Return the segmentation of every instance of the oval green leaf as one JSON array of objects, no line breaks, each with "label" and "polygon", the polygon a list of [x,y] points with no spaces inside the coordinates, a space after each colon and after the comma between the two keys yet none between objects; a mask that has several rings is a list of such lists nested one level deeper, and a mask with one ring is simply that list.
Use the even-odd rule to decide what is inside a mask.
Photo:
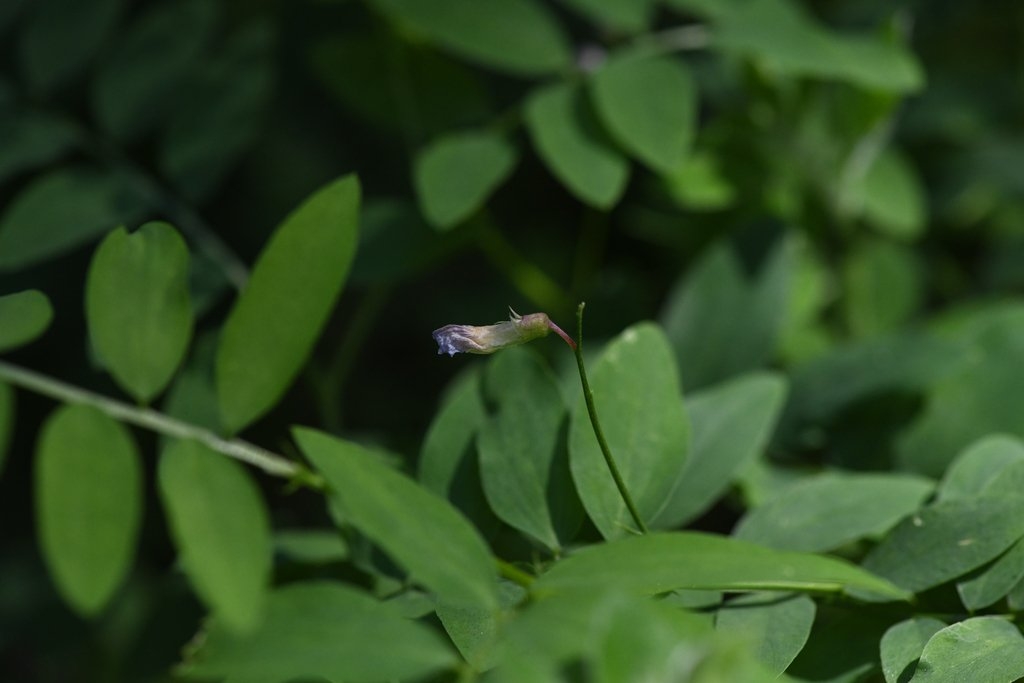
[{"label": "oval green leaf", "polygon": [[180,673],[189,677],[263,683],[315,678],[353,683],[373,683],[386,680],[420,680],[434,672],[455,666],[457,658],[449,646],[427,626],[402,617],[394,606],[380,602],[361,592],[337,582],[316,581],[293,584],[273,591],[267,599],[266,617],[254,633],[240,635],[227,628],[215,618],[196,648],[189,653]]},{"label": "oval green leaf", "polygon": [[571,48],[562,28],[553,14],[544,4],[536,0],[433,0],[427,4],[420,0],[372,0],[374,4],[397,23],[456,54],[487,66],[517,75],[542,75],[567,68],[572,62]]},{"label": "oval green leaf", "polygon": [[679,589],[742,591],[769,590],[781,591],[840,592],[863,591],[883,599],[898,600],[908,598],[908,592],[844,560],[820,555],[775,550],[727,537],[697,532],[656,532],[587,547],[558,562],[534,583],[534,589],[539,595],[546,591],[557,592],[597,591],[613,587],[630,593],[651,595]]},{"label": "oval green leaf", "polygon": [[[624,481],[643,520],[649,523],[665,504],[686,461],[690,436],[690,429],[680,390],[671,349],[661,329],[650,323],[641,323],[626,330],[610,343],[589,374],[596,408],[606,440]],[[581,395],[572,415],[569,436],[570,466],[579,496],[588,514],[605,538],[615,538],[630,532],[636,526],[611,476],[595,436],[586,405]]]},{"label": "oval green leaf", "polygon": [[697,90],[692,78],[684,65],[673,57],[625,55],[611,59],[594,75],[591,85],[591,93],[599,116],[614,139],[638,160],[659,173],[673,173],[683,165],[690,150],[695,133],[697,106]]},{"label": "oval green leaf", "polygon": [[283,394],[305,362],[331,311],[344,283],[356,248],[360,190],[357,178],[350,174],[318,190],[284,220],[260,254],[248,283],[229,315],[223,330],[216,357],[216,383],[223,425],[230,433],[237,432],[270,409]]},{"label": "oval green leaf", "polygon": [[880,655],[883,674],[887,683],[905,683],[910,680],[922,652],[929,639],[936,633],[948,625],[944,622],[928,617],[908,619],[892,626],[885,633],[880,642]]},{"label": "oval green leaf", "polygon": [[526,120],[531,138],[541,158],[560,182],[580,200],[596,208],[608,210],[617,203],[625,189],[630,173],[629,163],[617,149],[611,145],[594,112],[579,86],[569,83],[560,83],[540,90],[531,95],[526,106]]},{"label": "oval green leaf", "polygon": [[752,510],[742,518],[733,533],[735,537],[778,549],[815,552],[832,550],[863,537],[882,534],[919,507],[935,488],[931,480],[911,475],[891,474],[860,474],[835,472],[811,476],[787,488],[767,503]]},{"label": "oval green leaf", "polygon": [[158,483],[170,530],[179,554],[182,566],[200,598],[217,616],[225,628],[240,632],[253,629],[262,616],[270,575],[272,551],[268,515],[257,487],[243,466],[195,441],[175,441],[168,446],[160,457]]},{"label": "oval green leaf", "polygon": [[80,246],[120,224],[131,224],[144,214],[148,203],[128,178],[115,172],[99,171],[86,168],[64,168],[36,178],[13,199],[0,219],[0,272],[15,270],[37,264]]},{"label": "oval green leaf", "polygon": [[32,341],[40,336],[49,326],[53,317],[52,307],[47,297],[39,290],[27,290],[7,295],[0,296],[0,352],[16,348]]},{"label": "oval green leaf", "polygon": [[665,505],[651,523],[653,527],[669,529],[678,527],[702,514],[724,493],[744,465],[763,451],[783,405],[787,389],[786,381],[779,374],[753,373],[696,393],[686,399],[685,404],[692,427],[692,439],[689,456],[680,476]]},{"label": "oval green leaf", "polygon": [[310,429],[296,428],[293,433],[300,448],[326,480],[331,489],[331,496],[352,524],[382,548],[416,580],[435,593],[440,600],[452,605],[497,606],[497,586],[495,565],[486,544],[469,522],[449,503],[388,466],[374,453],[354,444],[336,439]]},{"label": "oval green leaf", "polygon": [[957,584],[957,590],[965,607],[973,612],[992,605],[1009,594],[1024,577],[1024,539],[1017,541],[1011,548],[978,574]]},{"label": "oval green leaf", "polygon": [[994,434],[980,439],[962,451],[948,467],[938,488],[937,497],[938,501],[947,501],[975,497],[981,494],[1012,465],[1024,462],[1024,443],[1018,438],[1010,435]]},{"label": "oval green leaf", "polygon": [[483,206],[490,195],[511,173],[517,161],[516,149],[500,136],[482,131],[449,135],[436,140],[418,154],[414,163],[413,180],[420,207],[425,217],[436,229],[449,229],[463,221]]},{"label": "oval green leaf", "polygon": [[142,488],[141,469],[135,445],[128,431],[117,422],[93,408],[85,406],[66,406],[58,409],[47,421],[42,429],[37,449],[35,468],[36,510],[38,531],[43,557],[60,593],[73,609],[84,616],[94,616],[102,610],[130,570],[142,515]]},{"label": "oval green leaf", "polygon": [[483,488],[491,508],[499,518],[536,539],[552,550],[559,550],[577,528],[582,519],[582,512],[569,474],[563,427],[566,409],[555,377],[536,355],[524,349],[510,349],[494,357],[489,366],[485,382],[497,408],[496,414],[483,424],[477,440]]},{"label": "oval green leaf", "polygon": [[975,617],[949,626],[934,635],[925,646],[911,683],[960,683],[967,681],[982,683],[1011,683],[1024,677],[1024,637],[1015,624],[999,616]]},{"label": "oval green leaf", "polygon": [[784,596],[768,593],[756,593],[736,597],[716,612],[716,630],[745,643],[747,647],[766,668],[779,675],[785,671],[807,643],[816,612],[815,602],[807,595]]},{"label": "oval green leaf", "polygon": [[96,251],[87,276],[85,302],[90,338],[96,352],[119,385],[141,403],[147,403],[165,388],[184,357],[192,332],[192,313],[188,287],[189,253],[185,242],[170,224],[152,221],[130,234],[122,227],[109,234]]}]

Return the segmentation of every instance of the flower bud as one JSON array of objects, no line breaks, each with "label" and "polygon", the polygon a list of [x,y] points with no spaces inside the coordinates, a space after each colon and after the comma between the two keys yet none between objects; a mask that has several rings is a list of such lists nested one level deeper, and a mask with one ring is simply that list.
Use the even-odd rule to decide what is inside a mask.
[{"label": "flower bud", "polygon": [[537,313],[521,316],[510,309],[510,320],[487,326],[476,326],[452,324],[433,331],[433,337],[438,344],[438,355],[447,353],[451,356],[460,352],[479,354],[489,354],[507,347],[522,344],[547,335],[550,331],[555,330],[572,346],[576,346],[549,318],[545,313]]}]

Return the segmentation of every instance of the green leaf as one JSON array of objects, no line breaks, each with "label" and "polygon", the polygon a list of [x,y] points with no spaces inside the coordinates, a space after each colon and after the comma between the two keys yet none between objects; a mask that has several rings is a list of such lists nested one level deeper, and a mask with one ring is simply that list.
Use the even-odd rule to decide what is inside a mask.
[{"label": "green leaf", "polygon": [[978,574],[957,584],[957,590],[965,607],[972,612],[992,605],[1005,596],[1024,578],[1024,540],[1018,540],[1011,548]]},{"label": "green leaf", "polygon": [[591,105],[577,85],[569,83],[560,83],[533,92],[526,104],[526,119],[531,138],[541,158],[558,180],[580,200],[596,208],[608,210],[617,203],[625,189],[629,176],[629,162],[610,144],[593,111]]},{"label": "green leaf", "polygon": [[929,617],[920,617],[905,620],[894,625],[886,631],[880,642],[880,654],[883,672],[886,683],[905,683],[910,680],[922,652],[929,639],[948,624]]},{"label": "green leaf", "polygon": [[182,565],[198,595],[213,611],[226,629],[241,632],[253,629],[262,617],[270,575],[272,553],[268,515],[259,491],[243,466],[195,441],[175,441],[160,456],[158,482],[171,533],[177,547]]},{"label": "green leaf", "polygon": [[658,173],[673,173],[683,165],[690,151],[696,125],[697,93],[693,80],[684,65],[675,58],[626,55],[612,58],[593,76],[590,91],[599,116],[614,139],[638,160]]},{"label": "green leaf", "polygon": [[280,224],[259,256],[247,285],[230,313],[224,326],[216,359],[216,381],[223,423],[228,432],[237,432],[270,409],[281,397],[305,362],[339,295],[356,249],[360,190],[357,177],[350,175],[330,183],[310,196]]},{"label": "green leaf", "polygon": [[872,679],[871,674],[879,669],[879,642],[885,631],[892,623],[891,613],[878,613],[855,605],[837,606],[823,600],[818,606],[815,623],[807,643],[787,671],[785,680],[792,682],[819,681],[833,683],[859,683]]},{"label": "green leaf", "polygon": [[[354,526],[382,548],[416,580],[435,593],[439,600],[454,605],[472,605],[494,608],[497,604],[497,586],[494,563],[486,544],[472,526],[450,504],[386,465],[376,454],[357,445],[339,440],[309,429],[296,428],[293,433],[300,448],[326,480],[331,489],[331,496]],[[438,542],[443,544],[444,552],[438,554]]]},{"label": "green leaf", "polygon": [[84,616],[96,616],[109,601],[130,570],[142,517],[142,477],[136,448],[128,431],[117,422],[91,407],[78,405],[59,408],[46,422],[42,429],[37,449],[35,468],[36,511],[40,546],[48,569],[60,593],[73,609]]},{"label": "green leaf", "polygon": [[909,241],[921,236],[926,227],[927,219],[927,205],[925,191],[914,169],[903,156],[892,150],[887,150],[880,155],[866,172],[860,182],[851,188],[852,201],[867,221],[876,226],[879,231],[896,239]]},{"label": "green leaf", "polygon": [[614,587],[631,593],[653,595],[680,588],[706,590],[746,591],[763,590],[822,592],[865,591],[881,598],[896,600],[907,598],[907,592],[887,581],[843,560],[819,555],[774,550],[735,539],[698,532],[658,532],[623,539],[585,548],[558,562],[536,581],[533,588],[536,592],[591,591]]},{"label": "green leaf", "polygon": [[499,586],[499,598],[501,611],[479,606],[457,606],[441,603],[436,606],[436,614],[451,639],[467,662],[477,671],[486,671],[495,665],[499,643],[498,635],[511,610],[527,596],[524,588],[509,582],[501,582]]},{"label": "green leaf", "polygon": [[97,121],[105,132],[121,140],[131,139],[144,132],[165,116],[175,103],[174,96],[191,67],[200,56],[212,34],[216,18],[217,4],[200,0],[165,1],[149,9],[119,36],[119,40],[100,65],[91,94]]},{"label": "green leaf", "polygon": [[344,561],[349,558],[349,550],[348,545],[338,531],[333,529],[289,529],[275,532],[273,538],[275,551],[297,562],[311,564],[327,564]]},{"label": "green leaf", "polygon": [[981,438],[959,454],[946,471],[937,492],[937,500],[944,501],[975,497],[983,493],[991,485],[1013,464],[1024,462],[1024,442],[1015,437],[997,434]]},{"label": "green leaf", "polygon": [[710,385],[740,373],[760,368],[774,352],[785,317],[785,305],[791,267],[791,250],[785,241],[776,246],[754,277],[746,275],[738,258],[730,248],[723,244],[711,247],[680,281],[670,294],[661,316],[665,331],[674,348],[684,385],[690,390]]},{"label": "green leaf", "polygon": [[734,204],[737,192],[732,183],[724,176],[718,159],[713,155],[705,151],[699,151],[691,155],[679,169],[661,178],[667,193],[680,207],[696,211],[714,211],[728,208]]},{"label": "green leaf", "polygon": [[402,28],[471,61],[515,75],[536,76],[563,70],[571,66],[572,56],[568,40],[557,20],[545,5],[534,0],[435,0],[427,4],[416,0],[372,0],[374,4]]},{"label": "green leaf", "polygon": [[655,0],[563,0],[565,4],[570,6],[599,25],[621,30],[630,33],[638,33],[648,28],[656,5]]},{"label": "green leaf", "polygon": [[756,593],[737,597],[726,604],[716,612],[716,631],[743,640],[759,661],[777,675],[784,672],[806,644],[816,612],[815,603],[807,595],[784,596],[768,593]]},{"label": "green leaf", "polygon": [[485,204],[488,198],[511,174],[517,162],[517,154],[515,148],[498,135],[484,132],[455,133],[437,139],[417,155],[413,171],[413,179],[420,207],[427,220],[438,230],[449,229],[462,222]]},{"label": "green leaf", "polygon": [[656,528],[676,528],[692,520],[707,510],[727,489],[741,468],[764,450],[785,399],[787,384],[782,376],[766,373],[752,373],[693,394],[685,402],[692,428],[690,455],[666,504],[651,523]]},{"label": "green leaf", "polygon": [[[686,461],[690,437],[689,421],[682,399],[670,347],[659,327],[649,323],[642,323],[627,329],[612,341],[589,373],[594,400],[605,438],[627,488],[643,520],[648,523],[665,504]],[[585,402],[580,395],[571,418],[569,437],[570,466],[579,496],[589,516],[605,538],[615,538],[631,532],[635,525],[612,478],[594,433]]]},{"label": "green leaf", "polygon": [[0,111],[0,130],[4,130],[3,143],[0,147],[0,181],[4,181],[21,172],[43,166],[60,158],[79,143],[79,133],[73,122],[60,115],[44,111],[22,110]]},{"label": "green leaf", "polygon": [[268,597],[265,618],[256,631],[245,635],[236,634],[215,619],[196,648],[189,653],[180,673],[195,678],[226,678],[228,682],[275,683],[280,681],[315,678],[354,683],[373,683],[377,681],[421,679],[432,673],[455,666],[457,658],[441,639],[425,625],[403,618],[394,607],[338,582],[313,581],[293,584],[275,590]]},{"label": "green leaf", "polygon": [[967,680],[978,683],[1010,683],[1024,677],[1024,638],[1016,624],[997,616],[971,618],[944,628],[929,639],[922,653],[911,683],[960,683]]},{"label": "green leaf", "polygon": [[38,290],[26,290],[16,293],[0,296],[0,352],[16,348],[32,341],[42,335],[49,326],[53,317],[52,307],[46,296]]},{"label": "green leaf", "polygon": [[733,534],[738,538],[779,549],[818,552],[832,550],[860,538],[883,534],[905,516],[917,510],[934,489],[934,482],[917,476],[887,473],[861,474],[835,472],[811,476],[786,489],[769,502],[748,512],[740,521]]},{"label": "green leaf", "polygon": [[[1024,535],[1024,497],[982,497],[943,502],[922,509],[896,526],[883,541],[870,552],[864,562],[865,568],[910,591],[919,592],[951,580],[992,560]],[[906,558],[915,558],[909,563]]]},{"label": "green leaf", "polygon": [[30,4],[31,10],[25,18],[25,25],[18,35],[17,55],[25,80],[35,93],[49,93],[75,76],[88,65],[99,50],[119,19],[126,0],[97,0],[87,3],[70,0],[39,0]]},{"label": "green leaf", "polygon": [[559,550],[577,528],[582,519],[582,511],[570,479],[563,427],[566,410],[556,379],[535,353],[523,349],[510,349],[494,357],[488,367],[485,383],[497,409],[495,414],[482,425],[477,441],[480,460],[480,472],[485,494],[492,510],[506,523],[532,536],[553,551]]},{"label": "green leaf", "polygon": [[91,341],[98,355],[120,386],[141,403],[147,403],[164,389],[183,359],[192,335],[192,315],[188,286],[189,252],[184,240],[169,224],[152,221],[130,234],[122,227],[110,233],[99,246],[91,262],[86,284],[86,315]]},{"label": "green leaf", "polygon": [[916,253],[908,248],[894,243],[878,240],[872,240],[855,247],[847,256],[843,265],[843,275],[845,291],[844,310],[848,327],[855,336],[862,337],[894,330],[912,316],[920,306],[923,294],[922,265]]},{"label": "green leaf", "polygon": [[16,270],[37,264],[81,246],[120,224],[132,224],[145,213],[148,203],[127,177],[114,172],[100,171],[80,167],[59,169],[35,179],[12,200],[0,219],[0,272]]},{"label": "green leaf", "polygon": [[2,473],[4,465],[6,461],[9,445],[12,439],[15,421],[15,394],[13,388],[0,380],[0,473]]}]

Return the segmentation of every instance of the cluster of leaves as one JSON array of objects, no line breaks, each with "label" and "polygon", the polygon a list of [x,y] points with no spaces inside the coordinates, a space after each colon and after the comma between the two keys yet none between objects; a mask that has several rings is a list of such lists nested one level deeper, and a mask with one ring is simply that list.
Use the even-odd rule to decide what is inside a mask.
[{"label": "cluster of leaves", "polygon": [[[0,582],[62,598],[54,618],[49,598],[0,595],[0,662],[17,678],[46,677],[46,667],[7,655],[26,637],[16,620],[33,621],[55,643],[69,607],[92,643],[86,679],[276,681],[482,680],[539,681],[1012,681],[1024,677],[1024,640],[1015,615],[1024,603],[1024,438],[1024,397],[1012,371],[1024,352],[1024,306],[1005,294],[1019,283],[1019,193],[997,116],[980,109],[949,112],[950,78],[928,53],[928,21],[912,51],[909,11],[833,10],[834,29],[793,0],[366,0],[360,3],[281,3],[276,22],[226,1],[168,0],[131,8],[125,0],[45,0],[0,4],[0,35],[11,38],[0,83],[0,455],[7,491],[29,481],[33,496],[0,496],[6,518],[28,518],[49,585],[37,580],[33,559],[0,563]],[[562,318],[586,295],[593,324],[585,350],[602,429],[645,528],[642,534],[608,471],[569,355],[543,343],[467,363],[433,358],[426,331],[445,323],[492,319],[510,297]],[[340,105],[333,114],[352,136],[340,155],[309,113],[324,103],[288,98],[274,68],[298,72]],[[296,206],[265,238],[208,227],[208,216],[284,215],[282,204]],[[416,378],[463,367],[440,401]],[[396,288],[406,300],[396,323],[375,319]],[[261,244],[251,272],[228,246]],[[911,161],[951,145],[923,178]],[[316,342],[337,323],[342,340],[317,358]],[[236,438],[242,432],[279,445],[286,458]],[[242,192],[224,181],[251,154]],[[981,257],[969,264],[953,255],[967,242]],[[88,390],[23,368],[76,377]],[[974,278],[997,296],[972,299]],[[60,352],[82,360],[79,368],[53,361]],[[269,108],[283,125],[261,130]],[[337,176],[338,156],[359,175]]]}]

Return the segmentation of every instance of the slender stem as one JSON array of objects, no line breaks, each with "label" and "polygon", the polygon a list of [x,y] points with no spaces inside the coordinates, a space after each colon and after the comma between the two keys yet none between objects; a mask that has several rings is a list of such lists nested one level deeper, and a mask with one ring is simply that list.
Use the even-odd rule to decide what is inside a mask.
[{"label": "slender stem", "polygon": [[535,579],[536,578],[512,564],[502,559],[496,559],[496,564],[501,576],[525,588],[529,589]]},{"label": "slender stem", "polygon": [[577,311],[577,333],[575,354],[582,386],[583,394],[594,433],[611,475],[626,506],[639,530],[645,534],[648,530],[637,508],[619,471],[615,460],[604,436],[597,413],[593,396],[586,373],[583,355],[583,313],[586,302],[580,302]]},{"label": "slender stem", "polygon": [[254,466],[272,475],[301,481],[319,489],[323,483],[299,464],[248,442],[238,439],[226,439],[207,429],[175,419],[152,409],[136,407],[65,383],[42,374],[5,362],[0,360],[0,380],[65,403],[89,405],[115,419],[170,437],[195,440],[218,452]]}]

